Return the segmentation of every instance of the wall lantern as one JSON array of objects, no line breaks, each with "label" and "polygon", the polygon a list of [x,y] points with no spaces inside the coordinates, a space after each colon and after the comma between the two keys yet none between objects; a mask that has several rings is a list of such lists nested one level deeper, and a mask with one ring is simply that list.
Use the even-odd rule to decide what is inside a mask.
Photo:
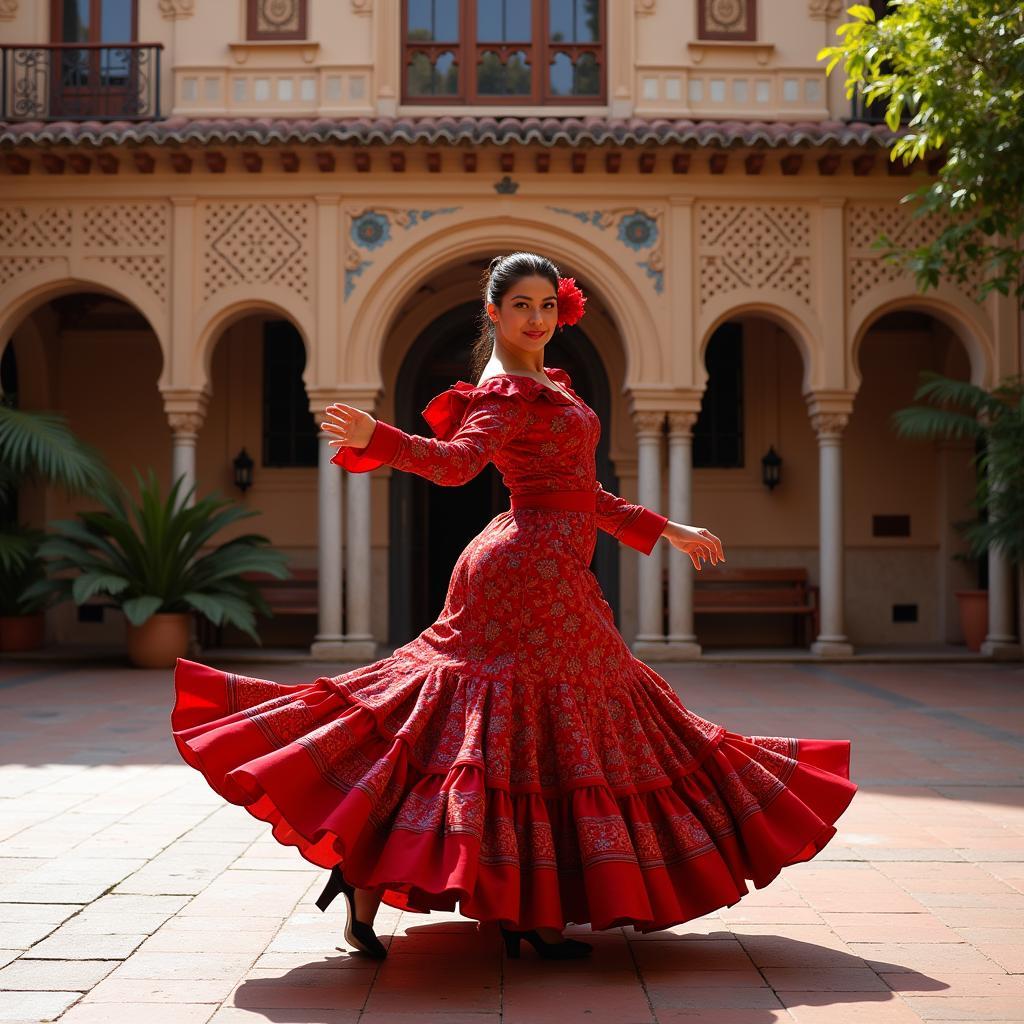
[{"label": "wall lantern", "polygon": [[244,493],[253,484],[253,472],[254,462],[243,447],[233,461],[234,484]]},{"label": "wall lantern", "polygon": [[781,471],[782,459],[775,451],[773,446],[770,446],[767,454],[762,457],[762,482],[768,487],[770,491],[781,482]]}]

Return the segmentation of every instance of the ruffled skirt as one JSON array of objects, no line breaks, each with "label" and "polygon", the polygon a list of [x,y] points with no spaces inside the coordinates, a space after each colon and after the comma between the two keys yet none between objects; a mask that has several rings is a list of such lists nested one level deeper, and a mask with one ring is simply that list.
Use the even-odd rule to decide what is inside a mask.
[{"label": "ruffled skirt", "polygon": [[274,837],[324,869],[340,863],[348,880],[360,888],[383,888],[383,903],[412,912],[451,911],[524,929],[588,923],[596,930],[627,924],[647,933],[735,904],[753,885],[762,889],[786,866],[811,859],[836,833],[835,824],[858,788],[850,779],[850,740],[739,735],[686,709],[667,681],[629,651],[588,564],[595,544],[592,514],[511,509],[496,516],[458,557],[442,614],[428,629],[384,659],[296,686],[241,676],[182,659],[176,668],[172,731],[180,754],[221,796],[271,825]]}]

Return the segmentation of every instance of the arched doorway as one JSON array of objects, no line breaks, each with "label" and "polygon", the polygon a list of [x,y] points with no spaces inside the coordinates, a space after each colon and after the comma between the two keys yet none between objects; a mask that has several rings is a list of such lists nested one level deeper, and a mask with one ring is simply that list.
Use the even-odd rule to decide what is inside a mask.
[{"label": "arched doorway", "polygon": [[[808,353],[793,325],[758,307],[729,312],[708,334],[700,352],[707,376],[699,415],[693,429],[693,522],[708,526],[722,539],[727,555],[727,570],[782,569],[804,571],[811,585],[819,582],[818,450],[802,392],[807,375]],[[694,616],[694,632],[702,649],[743,648],[777,648],[803,646],[811,625],[790,613],[705,613],[698,610]],[[770,450],[782,459],[780,485],[770,488],[763,481],[762,459]],[[699,573],[694,585],[702,586]]]},{"label": "arched doorway", "polygon": [[[134,493],[133,469],[144,475],[151,468],[161,480],[168,480],[170,465],[170,433],[158,385],[164,363],[163,349],[150,321],[134,304],[105,290],[76,281],[60,281],[35,295],[23,310],[15,307],[2,320],[12,326],[9,337],[0,338],[0,376],[5,397],[14,392],[19,409],[54,412],[63,416],[76,436],[99,452],[115,477]],[[79,607],[67,601],[47,611],[47,641],[71,648],[78,646],[101,647],[117,645],[123,641],[124,617],[102,603]],[[54,520],[73,519],[78,510],[96,507],[92,499],[27,482],[1,514],[37,528]]]},{"label": "arched doorway", "polygon": [[[471,538],[495,515],[509,507],[508,493],[491,463],[475,478],[460,488],[435,486],[414,474],[394,472],[391,477],[389,516],[389,643],[399,645],[411,639],[434,620],[442,607],[454,562]],[[409,433],[432,435],[420,413],[430,399],[460,379],[467,380],[470,351],[476,336],[480,303],[478,299],[449,308],[419,333],[403,361],[395,385],[396,424]],[[545,364],[565,369],[570,375],[574,388],[607,424],[612,410],[609,380],[595,348],[580,326],[559,330],[545,349]],[[617,541],[599,532],[591,566],[618,621],[619,611],[619,569]],[[617,492],[618,482],[610,462],[607,432],[603,432],[595,455],[598,478],[607,489]]]},{"label": "arched doorway", "polygon": [[955,590],[987,588],[987,559],[966,558],[966,545],[953,524],[971,517],[970,501],[974,492],[973,441],[940,440],[929,442],[900,438],[890,419],[897,410],[919,402],[913,398],[924,369],[966,382],[972,378],[971,354],[955,327],[914,303],[889,308],[871,320],[854,352],[861,381],[845,440],[847,545],[852,556],[848,560],[847,624],[852,642],[890,646],[962,643]]},{"label": "arched doorway", "polygon": [[[199,494],[215,491],[232,497],[259,515],[234,524],[232,531],[237,534],[253,532],[267,536],[273,547],[285,553],[297,587],[315,583],[318,544],[317,517],[318,430],[303,380],[307,357],[306,343],[299,328],[280,311],[254,304],[235,310],[228,322],[211,335],[208,362],[210,400],[196,446],[196,475]],[[309,648],[317,630],[315,585],[302,609],[278,607],[272,619],[259,618],[258,627],[264,647]],[[204,635],[204,642],[232,648],[250,647],[254,643],[242,632],[226,626],[218,635]],[[234,484],[234,461],[244,451],[253,462],[251,486],[242,493]]]}]

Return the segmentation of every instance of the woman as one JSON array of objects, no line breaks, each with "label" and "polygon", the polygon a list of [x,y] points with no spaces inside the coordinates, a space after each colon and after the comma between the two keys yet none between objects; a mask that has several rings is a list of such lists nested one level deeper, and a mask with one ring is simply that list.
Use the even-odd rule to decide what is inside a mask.
[{"label": "woman", "polygon": [[679,523],[604,491],[594,476],[600,421],[573,390],[568,373],[543,364],[544,349],[557,326],[580,319],[586,299],[549,260],[529,252],[493,259],[484,278],[484,329],[474,351],[475,385],[459,380],[422,410],[436,437],[413,436],[346,404],[330,405],[322,427],[338,451],[331,461],[354,473],[386,464],[444,485],[462,485],[493,460],[511,492],[511,508],[496,515],[459,555],[438,620],[390,656],[335,677],[295,686],[244,678],[185,661],[178,663],[172,728],[181,754],[222,796],[272,824],[274,837],[333,872],[317,904],[324,910],[340,891],[349,903],[345,940],[373,957],[387,954],[371,926],[379,902],[414,912],[458,909],[465,917],[499,921],[509,955],[517,957],[524,936],[545,957],[564,959],[590,954],[591,944],[561,935],[566,922],[589,923],[596,930],[627,924],[647,933],[733,905],[748,891],[744,878],[764,888],[784,866],[811,859],[836,833],[834,823],[858,789],[849,779],[850,741],[748,736],[729,731],[689,711],[662,677],[630,654],[590,568],[598,527],[647,555],[661,536],[700,567],[725,560],[721,540],[708,530]]}]

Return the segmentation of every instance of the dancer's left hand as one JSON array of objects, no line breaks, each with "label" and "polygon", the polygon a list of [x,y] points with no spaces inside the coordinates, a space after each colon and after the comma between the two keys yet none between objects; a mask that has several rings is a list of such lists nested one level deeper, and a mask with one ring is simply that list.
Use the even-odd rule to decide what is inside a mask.
[{"label": "dancer's left hand", "polygon": [[676,523],[670,521],[665,527],[662,534],[674,547],[689,555],[694,566],[698,571],[702,568],[702,560],[710,561],[712,565],[725,561],[724,549],[719,538],[708,529]]}]

